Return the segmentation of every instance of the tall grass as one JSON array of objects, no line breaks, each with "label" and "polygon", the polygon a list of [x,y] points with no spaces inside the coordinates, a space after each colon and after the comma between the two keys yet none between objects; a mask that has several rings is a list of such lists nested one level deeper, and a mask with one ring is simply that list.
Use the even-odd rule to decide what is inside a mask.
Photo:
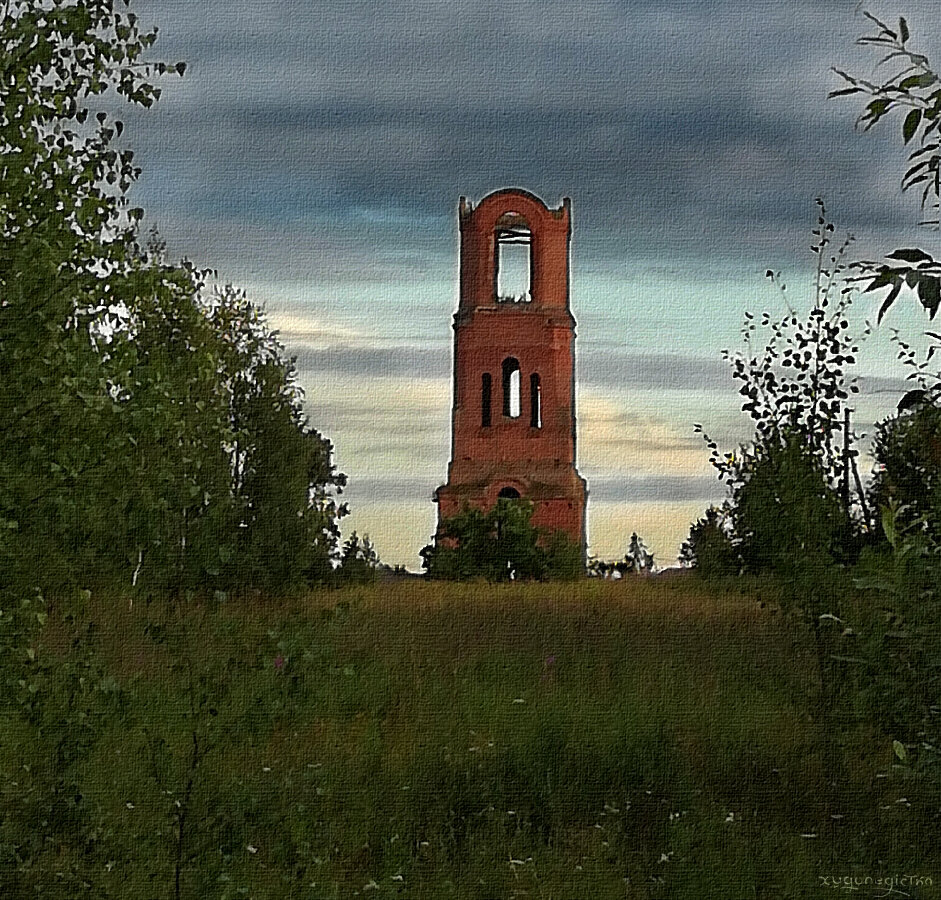
[{"label": "tall grass", "polygon": [[[898,772],[868,734],[850,727],[839,741],[854,763],[836,792],[825,783],[823,755],[833,750],[812,717],[818,685],[809,641],[751,595],[715,593],[689,580],[629,579],[622,583],[496,586],[409,582],[269,601],[249,598],[191,605],[179,616],[160,606],[93,598],[88,617],[97,624],[99,651],[114,682],[115,707],[80,777],[109,825],[125,896],[166,896],[178,852],[187,897],[551,897],[819,897],[821,875],[937,870],[938,854],[905,818]],[[189,779],[189,832],[180,851],[177,810]],[[193,779],[187,766],[195,733],[204,753]]]}]

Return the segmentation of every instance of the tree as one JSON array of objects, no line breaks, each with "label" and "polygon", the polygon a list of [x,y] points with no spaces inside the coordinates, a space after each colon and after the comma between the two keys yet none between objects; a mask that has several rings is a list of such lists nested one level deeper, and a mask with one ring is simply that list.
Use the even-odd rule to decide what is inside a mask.
[{"label": "tree", "polygon": [[[852,533],[849,476],[856,453],[849,440],[847,400],[859,389],[848,370],[855,364],[859,340],[850,333],[849,309],[855,289],[843,281],[847,269],[844,258],[852,238],[848,238],[834,251],[830,247],[834,229],[819,199],[814,251],[817,257],[814,304],[805,317],[799,317],[787,301],[786,287],[779,274],[769,270],[766,277],[779,288],[789,312],[781,319],[746,313],[743,327],[744,351],[722,354],[730,363],[743,400],[742,409],[753,420],[754,440],[724,454],[706,434],[712,464],[729,489],[728,512],[729,538],[747,567],[788,572],[796,561],[818,553],[824,558],[839,558],[850,548]],[[863,527],[867,527],[864,497],[859,496]],[[781,523],[795,510],[791,530]]]},{"label": "tree", "polygon": [[654,556],[647,548],[642,539],[641,540],[635,531],[631,536],[629,548],[625,557],[632,565],[632,571],[639,574],[648,574],[653,571],[654,563]]},{"label": "tree", "polygon": [[[299,579],[332,577],[343,477],[333,470],[330,444],[305,421],[293,365],[258,311],[238,291],[209,289],[206,275],[187,262],[169,264],[158,239],[143,247],[137,234],[141,211],[129,208],[125,194],[138,174],[131,151],[117,147],[123,126],[95,106],[106,91],[147,108],[159,97],[155,79],[184,66],[145,61],[157,33],[141,31],[136,16],[114,0],[8,0],[0,10],[0,368],[0,877],[6,897],[118,896],[123,886],[107,875],[114,861],[148,846],[165,850],[166,823],[162,816],[127,837],[120,820],[86,789],[88,764],[127,698],[98,657],[93,627],[81,610],[92,588],[115,583],[170,600],[154,607],[179,617],[182,598],[195,590],[252,582],[274,587]],[[206,739],[226,677],[209,684],[197,665],[198,649],[186,640],[172,660],[189,674],[192,748],[169,747],[159,734],[151,741],[183,774],[161,796],[175,833],[173,856],[156,866],[175,873],[175,896],[181,897],[196,817],[188,816],[191,785],[208,747]],[[55,622],[55,638],[43,638],[47,622]],[[152,620],[152,637],[166,627]]]},{"label": "tree", "polygon": [[443,522],[436,540],[421,551],[423,565],[429,578],[444,580],[466,580],[481,578],[493,582],[516,580],[572,579],[581,575],[584,569],[580,548],[565,535],[557,533],[550,535],[532,524],[533,505],[526,501],[501,497],[487,513],[470,506]]},{"label": "tree", "polygon": [[222,371],[233,438],[231,461],[234,495],[240,512],[237,566],[230,568],[230,577],[234,582],[270,588],[307,580],[319,583],[331,581],[339,540],[338,521],[347,509],[335,499],[347,480],[334,469],[331,443],[309,424],[302,407],[303,394],[298,384],[294,361],[287,359],[284,349],[260,312],[243,293],[229,286],[217,292],[211,316],[225,343],[226,361]]},{"label": "tree", "polygon": [[[779,289],[789,312],[780,319],[746,313],[742,332],[746,350],[725,355],[755,431],[752,441],[721,454],[715,441],[706,437],[712,464],[729,489],[724,515],[711,522],[707,516],[695,537],[708,537],[717,553],[712,574],[720,574],[738,562],[737,571],[749,571],[773,578],[780,590],[781,605],[798,627],[811,633],[820,678],[819,715],[823,726],[821,741],[832,743],[830,724],[838,691],[833,659],[835,651],[829,621],[839,618],[841,600],[839,566],[854,556],[858,532],[869,527],[864,498],[860,491],[858,519],[850,500],[849,479],[854,457],[848,425],[848,399],[858,388],[848,370],[855,364],[859,340],[851,335],[848,311],[856,289],[844,281],[850,236],[835,250],[830,247],[834,226],[828,220],[821,200],[813,249],[817,257],[813,307],[802,317],[790,306],[780,274],[769,270],[766,275]],[[825,750],[828,767],[831,747]]]},{"label": "tree", "polygon": [[375,549],[367,536],[361,537],[354,531],[344,544],[338,574],[341,583],[356,584],[370,584],[376,581],[379,573],[380,561]]},{"label": "tree", "polygon": [[84,516],[82,493],[104,479],[111,460],[111,407],[102,355],[90,337],[90,330],[104,319],[117,296],[116,287],[132,264],[133,226],[140,212],[128,209],[122,196],[137,174],[130,152],[113,148],[122,126],[101,112],[89,123],[89,101],[109,89],[133,103],[149,107],[160,93],[150,80],[172,67],[142,61],[156,34],[140,32],[135,16],[114,11],[113,3],[64,0],[42,4],[13,0],[0,12],[0,139],[4,144],[3,177],[0,181],[0,365],[5,389],[0,394],[0,518],[9,523],[3,581],[40,569],[35,554],[43,547],[42,569],[48,580],[62,580],[77,545],[83,545],[82,524],[99,522],[99,516]]},{"label": "tree", "polygon": [[876,466],[870,489],[873,506],[878,509],[894,508],[894,528],[904,531],[919,530],[941,543],[941,408],[926,400],[878,424],[872,450]]},{"label": "tree", "polygon": [[[847,399],[859,390],[855,378],[847,373],[856,362],[860,340],[869,334],[868,326],[858,338],[851,334],[848,313],[855,290],[843,281],[847,268],[844,259],[853,237],[848,237],[836,250],[830,249],[834,227],[828,220],[822,199],[816,200],[819,215],[814,229],[816,265],[813,306],[805,317],[799,317],[788,301],[786,285],[779,274],[769,269],[765,275],[778,289],[788,311],[785,316],[775,319],[767,312],[758,319],[747,311],[742,331],[745,350],[737,352],[723,351],[744,400],[742,410],[751,418],[755,431],[755,444],[780,443],[784,434],[799,434],[830,479],[837,483],[845,475],[847,462],[842,439]],[[735,453],[719,454],[717,445],[706,437],[712,463],[723,480],[733,484],[736,476]],[[759,344],[755,340],[760,331],[765,336]]]},{"label": "tree", "polygon": [[687,540],[683,543],[679,558],[681,565],[696,569],[705,578],[718,578],[737,575],[741,569],[741,560],[732,538],[729,504],[727,503],[721,508],[713,505],[707,508],[703,516],[692,524]]},{"label": "tree", "polygon": [[143,61],[157,34],[141,32],[136,17],[112,0],[55,0],[42,4],[12,1],[0,13],[0,47],[2,51],[0,134],[6,147],[0,206],[0,462],[0,583],[52,588],[115,581],[160,592],[245,582],[269,587],[309,577],[323,581],[332,575],[343,508],[335,499],[344,482],[331,463],[331,446],[305,421],[294,367],[261,316],[238,290],[209,290],[206,275],[187,262],[168,264],[159,240],[141,248],[136,227],[142,211],[128,208],[126,192],[138,175],[131,150],[117,148],[123,126],[93,106],[107,90],[146,108],[160,96],[154,78],[185,67]]},{"label": "tree", "polygon": [[[925,335],[933,341],[921,363],[907,342],[897,338],[901,357],[920,386],[902,397],[897,415],[879,424],[873,450],[878,465],[870,495],[878,507],[886,544],[870,551],[862,559],[855,585],[872,593],[858,608],[852,627],[858,643],[857,698],[870,704],[870,714],[893,736],[896,755],[913,770],[924,774],[935,795],[927,800],[935,810],[941,781],[938,749],[941,721],[937,704],[939,635],[937,586],[941,582],[938,479],[939,410],[937,406],[941,377],[927,368],[933,355],[941,348],[941,334],[929,331]],[[831,92],[831,97],[861,94],[868,99],[857,124],[868,130],[896,110],[905,114],[900,127],[904,144],[913,146],[900,188],[921,190],[921,208],[932,210],[922,224],[938,228],[941,203],[941,81],[925,55],[911,49],[908,23],[901,17],[896,28],[864,12],[877,31],[859,38],[857,43],[884,52],[879,64],[893,66],[880,84],[834,69],[848,86]],[[941,306],[941,263],[925,250],[911,247],[890,251],[883,262],[863,261],[856,268],[867,292],[887,290],[879,310],[879,320],[906,289],[933,319]]]},{"label": "tree", "polygon": [[[738,537],[737,550],[747,568],[755,572],[773,571],[790,580],[797,571],[805,568],[824,567],[842,559],[849,542],[849,523],[842,503],[818,457],[807,446],[805,434],[791,431],[757,444],[737,461],[738,479],[733,488],[730,502],[733,533]],[[804,597],[801,602],[810,603],[811,597]]]}]

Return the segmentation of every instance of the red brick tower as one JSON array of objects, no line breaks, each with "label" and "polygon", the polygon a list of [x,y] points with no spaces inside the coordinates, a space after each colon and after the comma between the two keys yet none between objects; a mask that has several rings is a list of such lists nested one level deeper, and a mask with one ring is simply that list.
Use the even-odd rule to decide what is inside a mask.
[{"label": "red brick tower", "polygon": [[[566,532],[585,550],[586,483],[575,468],[576,428],[574,393],[574,352],[575,322],[569,308],[570,201],[566,198],[558,209],[551,209],[527,191],[511,189],[493,192],[475,207],[462,197],[459,206],[461,239],[459,308],[454,317],[454,390],[452,416],[452,450],[447,483],[436,491],[439,521],[458,513],[464,504],[488,509],[500,497],[521,497],[534,503],[533,524]],[[507,245],[528,244],[529,291],[513,297],[502,296],[500,268]]]}]

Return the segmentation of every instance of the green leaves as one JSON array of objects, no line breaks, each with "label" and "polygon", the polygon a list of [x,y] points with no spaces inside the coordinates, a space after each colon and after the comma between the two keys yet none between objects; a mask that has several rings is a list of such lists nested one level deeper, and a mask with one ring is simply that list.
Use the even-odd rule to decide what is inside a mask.
[{"label": "green leaves", "polygon": [[153,591],[225,585],[265,575],[274,584],[302,580],[307,572],[331,573],[341,509],[332,496],[344,480],[332,468],[329,443],[305,424],[293,366],[244,295],[213,296],[191,263],[167,264],[159,240],[142,249],[136,229],[144,211],[129,207],[126,194],[139,174],[131,150],[118,146],[124,126],[95,103],[106,90],[146,108],[159,98],[159,77],[185,72],[185,64],[146,60],[156,35],[110,0],[10,0],[0,21],[0,130],[7,145],[0,193],[0,351],[5,378],[0,397],[0,522],[16,522],[0,536],[0,586],[67,585],[78,579],[115,582]]},{"label": "green leaves", "polygon": [[870,279],[863,292],[874,292],[887,287],[890,289],[880,307],[877,319],[880,323],[905,286],[910,288],[933,320],[941,305],[941,263],[923,251],[916,248],[908,248],[894,251],[887,256],[891,259],[896,259],[915,264],[907,266],[878,265],[870,262],[857,263],[854,267],[867,274],[860,276],[862,280]]},{"label": "green leaves", "polygon": [[887,258],[900,260],[913,263],[921,263],[925,262],[935,264],[934,259],[926,252],[917,248],[901,248],[893,251],[887,254]]},{"label": "green leaves", "polygon": [[428,578],[444,580],[466,580],[480,577],[492,582],[516,580],[540,580],[550,577],[572,578],[569,543],[550,538],[547,547],[540,545],[543,531],[531,524],[533,505],[526,501],[501,498],[487,513],[472,507],[465,507],[460,513],[442,522],[437,540],[420,551]]},{"label": "green leaves", "polygon": [[917,108],[910,111],[906,117],[903,124],[903,136],[905,144],[909,143],[916,133],[922,117],[922,111]]},{"label": "green leaves", "polygon": [[908,92],[914,89],[930,87],[938,81],[937,76],[931,72],[926,72],[907,77],[899,81],[897,86],[897,90],[903,93]]},{"label": "green leaves", "polygon": [[891,100],[884,98],[877,98],[869,103],[866,107],[866,112],[861,116],[859,122],[866,122],[865,130],[867,130],[886,114],[890,108],[891,104]]},{"label": "green leaves", "polygon": [[833,69],[851,87],[830,91],[830,98],[860,93],[870,97],[857,122],[867,130],[896,109],[906,110],[901,129],[904,145],[917,140],[921,146],[909,155],[911,165],[902,180],[903,191],[917,184],[924,186],[921,200],[923,207],[931,198],[935,207],[941,200],[941,182],[936,142],[932,145],[929,140],[941,123],[941,89],[938,76],[931,68],[927,57],[908,48],[909,30],[904,18],[900,19],[897,33],[872,15],[865,14],[878,28],[877,33],[859,38],[858,43],[880,45],[890,50],[880,61],[880,65],[892,62],[898,64],[894,74],[879,84],[851,75],[840,69]]}]

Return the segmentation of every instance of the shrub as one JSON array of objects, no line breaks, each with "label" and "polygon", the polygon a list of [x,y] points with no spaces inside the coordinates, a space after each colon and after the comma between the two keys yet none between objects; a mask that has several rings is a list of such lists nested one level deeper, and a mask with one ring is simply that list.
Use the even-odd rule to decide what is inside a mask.
[{"label": "shrub", "polygon": [[795,565],[812,557],[831,562],[842,558],[851,538],[849,521],[837,492],[831,487],[819,457],[809,450],[801,433],[784,433],[777,439],[770,439],[746,451],[738,463],[740,480],[733,489],[732,506],[733,528],[745,566],[752,571],[773,570],[786,575]]},{"label": "shrub", "polygon": [[562,532],[549,533],[532,524],[533,503],[501,497],[489,512],[469,507],[442,523],[436,541],[422,549],[423,566],[429,578],[441,580],[467,580],[479,578],[494,582],[517,580],[573,579],[583,574],[584,566],[581,548]]},{"label": "shrub", "polygon": [[741,560],[729,530],[728,510],[710,506],[701,518],[691,525],[688,539],[682,546],[679,560],[682,565],[695,568],[704,578],[718,578],[737,575],[741,568]]},{"label": "shrub", "polygon": [[941,538],[941,408],[932,403],[924,403],[878,424],[872,452],[878,466],[870,489],[873,506],[878,510],[893,505],[897,508],[898,525],[903,528],[919,525],[935,538]]},{"label": "shrub", "polygon": [[368,536],[361,537],[354,531],[344,545],[340,565],[337,571],[337,578],[340,583],[357,584],[370,584],[376,581],[379,573],[380,561],[377,553]]}]

